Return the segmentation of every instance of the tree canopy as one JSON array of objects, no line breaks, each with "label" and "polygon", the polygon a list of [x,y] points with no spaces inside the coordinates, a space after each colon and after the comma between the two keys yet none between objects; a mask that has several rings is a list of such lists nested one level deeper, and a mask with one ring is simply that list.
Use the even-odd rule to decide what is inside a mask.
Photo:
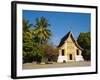
[{"label": "tree canopy", "polygon": [[[55,53],[53,52],[57,50],[52,48],[55,48],[49,44],[48,45],[48,40],[49,42],[51,35],[52,37],[52,33],[49,27],[50,27],[50,25],[47,19],[43,17],[40,17],[36,19],[36,24],[30,24],[28,20],[23,19],[23,63],[35,61],[38,63],[40,63],[43,58],[45,57],[50,58],[46,56],[49,55],[55,55],[53,54],[51,53]],[[49,50],[50,52],[50,53],[48,52]]]},{"label": "tree canopy", "polygon": [[79,37],[78,37],[77,41],[82,48],[84,49],[82,53],[83,56],[85,60],[90,60],[91,58],[91,41],[90,32],[86,32],[84,33],[80,33]]},{"label": "tree canopy", "polygon": [[38,18],[36,20],[36,24],[34,26],[33,34],[39,39],[40,43],[40,44],[44,44],[48,39],[50,39],[51,34],[52,34],[50,29],[49,28],[50,24],[49,24],[47,19],[43,17]]}]

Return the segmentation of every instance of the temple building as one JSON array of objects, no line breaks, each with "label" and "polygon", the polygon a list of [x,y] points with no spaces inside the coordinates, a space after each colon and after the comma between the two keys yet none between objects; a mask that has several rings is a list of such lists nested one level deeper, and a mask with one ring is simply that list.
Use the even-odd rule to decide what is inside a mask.
[{"label": "temple building", "polygon": [[58,46],[59,52],[59,54],[57,62],[61,62],[74,61],[84,61],[82,54],[83,48],[80,47],[77,42],[74,38],[71,31],[67,33],[61,40]]}]

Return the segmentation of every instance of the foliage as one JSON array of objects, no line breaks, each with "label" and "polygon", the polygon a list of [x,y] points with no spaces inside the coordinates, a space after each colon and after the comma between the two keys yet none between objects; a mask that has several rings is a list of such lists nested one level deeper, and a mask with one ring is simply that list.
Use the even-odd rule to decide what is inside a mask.
[{"label": "foliage", "polygon": [[37,38],[39,39],[40,44],[43,44],[47,42],[48,40],[49,39],[50,39],[51,34],[51,30],[49,28],[50,24],[48,22],[44,17],[41,17],[36,19],[36,24],[33,26],[35,27],[33,31],[33,33],[36,37]]},{"label": "foliage", "polygon": [[91,54],[90,50],[86,49],[85,48],[82,54],[85,60],[91,60]]},{"label": "foliage", "polygon": [[30,25],[28,20],[27,22],[24,18],[23,23],[23,63],[27,62],[31,62],[32,60],[32,41],[31,43],[32,39],[32,35],[29,29],[31,25],[31,23]]},{"label": "foliage", "polygon": [[54,45],[50,44],[48,44],[44,45],[45,58],[46,56],[47,60],[48,61],[57,61],[58,54],[58,50],[55,46],[54,48]]},{"label": "foliage", "polygon": [[[40,63],[43,58],[44,58],[46,53],[45,54],[45,50],[44,45],[47,44],[48,40],[49,40],[51,35],[51,30],[47,27],[51,25],[47,23],[49,22],[43,17],[41,17],[36,19],[36,23],[33,27],[32,23],[31,25],[28,20],[23,19],[23,63],[35,61],[38,63]],[[31,28],[32,27],[34,28]]]},{"label": "foliage", "polygon": [[23,19],[23,32],[28,32],[30,27],[33,25],[31,24],[30,24],[28,20]]},{"label": "foliage", "polygon": [[80,33],[79,37],[78,37],[77,41],[82,48],[84,49],[82,53],[83,56],[85,60],[90,60],[91,58],[90,59],[91,55],[91,50],[90,52],[91,48],[91,43],[90,32],[85,32],[87,33]]}]

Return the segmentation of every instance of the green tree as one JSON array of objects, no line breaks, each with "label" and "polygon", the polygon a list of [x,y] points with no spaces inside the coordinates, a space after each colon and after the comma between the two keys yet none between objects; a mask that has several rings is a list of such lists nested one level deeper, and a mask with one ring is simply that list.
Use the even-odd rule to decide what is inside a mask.
[{"label": "green tree", "polygon": [[30,24],[28,20],[23,19],[23,32],[29,32],[30,31],[29,28],[33,25],[31,24]]},{"label": "green tree", "polygon": [[50,24],[48,22],[46,18],[42,17],[36,19],[36,24],[33,26],[35,27],[33,31],[33,33],[36,37],[34,38],[38,39],[40,44],[45,44],[50,38],[51,34],[51,30],[49,28]]},{"label": "green tree", "polygon": [[50,24],[48,24],[48,21],[43,17],[38,18],[36,20],[36,24],[32,27],[34,28],[30,27],[33,25],[29,23],[29,21],[24,19],[23,22],[23,62],[28,62],[37,61],[35,62],[40,63],[43,58],[45,54],[45,51],[44,46],[48,41],[50,38],[51,34],[51,30],[49,28]]},{"label": "green tree", "polygon": [[32,34],[32,29],[29,28],[33,25],[29,23],[30,22],[24,19],[23,22],[23,63],[28,62],[32,62],[33,60],[38,62],[36,63],[40,63],[41,62],[41,58],[42,58],[44,52],[43,51],[42,47],[37,44],[39,43],[35,37],[34,39],[34,34]]},{"label": "green tree", "polygon": [[[36,20],[36,24],[34,25],[34,29],[32,30],[33,36],[34,34],[33,40],[34,38],[35,42],[37,42],[39,47],[38,50],[39,48],[42,49],[41,52],[44,52],[39,54],[38,52],[39,55],[37,57],[41,56],[42,57],[41,60],[44,61],[44,58],[46,53],[43,51],[45,51],[44,47],[48,42],[48,41],[50,38],[52,34],[50,28],[49,30],[50,25],[51,24],[49,24],[47,19],[43,17],[38,18]],[[43,55],[43,53],[44,53],[44,54]]]},{"label": "green tree", "polygon": [[33,53],[34,61],[37,61],[35,62],[40,63],[42,61],[44,54],[44,50],[42,46],[40,46],[36,43],[33,47]]},{"label": "green tree", "polygon": [[82,53],[83,56],[85,60],[90,60],[91,58],[91,41],[90,32],[86,32],[84,33],[80,33],[79,37],[78,37],[77,41],[82,48],[84,49]]},{"label": "green tree", "polygon": [[30,31],[30,26],[31,28],[32,24],[30,24],[28,20],[23,19],[23,63],[27,62],[31,62],[33,58],[32,55],[32,49],[33,51],[32,44],[32,33]]}]

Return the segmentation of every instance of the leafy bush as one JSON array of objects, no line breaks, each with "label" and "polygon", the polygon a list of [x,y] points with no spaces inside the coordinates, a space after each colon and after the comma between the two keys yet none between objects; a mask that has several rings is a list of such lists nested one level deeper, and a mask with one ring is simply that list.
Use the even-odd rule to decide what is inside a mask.
[{"label": "leafy bush", "polygon": [[78,37],[77,41],[79,44],[84,50],[82,52],[83,58],[86,60],[91,60],[91,41],[90,32],[85,32],[87,33],[80,33],[79,37]]}]

